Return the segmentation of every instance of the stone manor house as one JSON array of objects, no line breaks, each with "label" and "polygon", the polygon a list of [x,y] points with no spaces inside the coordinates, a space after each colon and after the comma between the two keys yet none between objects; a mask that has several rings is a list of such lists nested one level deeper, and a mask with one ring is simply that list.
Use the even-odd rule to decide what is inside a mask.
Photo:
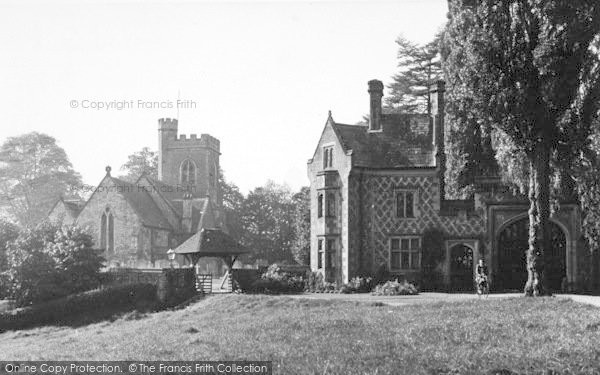
[{"label": "stone manor house", "polygon": [[[429,114],[382,114],[383,83],[377,80],[368,82],[370,109],[368,125],[351,125],[335,122],[330,112],[313,156],[308,162],[311,200],[311,230],[310,261],[312,270],[323,274],[326,281],[346,283],[355,276],[372,275],[384,271],[405,280],[420,282],[425,268],[440,275],[442,287],[455,290],[473,290],[474,265],[483,257],[488,265],[492,288],[498,290],[522,290],[526,280],[525,258],[528,230],[528,202],[526,197],[515,195],[495,176],[479,177],[476,182],[476,193],[468,200],[446,200],[444,179],[445,167],[444,136],[444,82],[439,82],[430,89],[431,109]],[[565,201],[551,218],[553,249],[547,255],[547,271],[549,287],[554,290],[577,287],[586,281],[586,251],[581,232],[581,213],[576,202]],[[432,228],[442,231],[441,249],[426,249],[427,234]],[[435,264],[425,264],[432,250],[441,254]]]},{"label": "stone manor house", "polygon": [[220,147],[219,140],[207,134],[203,134],[198,138],[195,134],[178,136],[178,120],[165,118],[158,121],[159,162],[157,179],[142,174],[133,184],[112,176],[110,167],[106,167],[106,174],[87,201],[79,202],[59,200],[49,213],[49,218],[90,227],[97,248],[102,250],[108,267],[155,268],[169,267],[166,251],[173,249],[203,229],[224,230],[220,187],[218,182]]}]

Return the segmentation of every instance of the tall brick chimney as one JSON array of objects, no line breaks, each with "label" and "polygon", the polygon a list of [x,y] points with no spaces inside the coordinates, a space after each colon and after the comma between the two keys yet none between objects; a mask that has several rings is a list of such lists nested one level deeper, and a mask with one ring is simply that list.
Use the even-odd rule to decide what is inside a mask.
[{"label": "tall brick chimney", "polygon": [[445,127],[444,122],[444,108],[445,104],[444,100],[445,82],[439,79],[435,84],[431,85],[429,90],[430,94],[430,115],[432,119],[432,141],[435,152],[435,164],[438,170],[440,189],[440,199],[445,199],[445,186],[444,177],[446,166],[445,167],[446,160],[444,138]]},{"label": "tall brick chimney", "polygon": [[378,80],[372,80],[368,82],[368,91],[370,95],[370,104],[369,127],[369,131],[381,131],[382,98],[383,94],[383,83]]}]

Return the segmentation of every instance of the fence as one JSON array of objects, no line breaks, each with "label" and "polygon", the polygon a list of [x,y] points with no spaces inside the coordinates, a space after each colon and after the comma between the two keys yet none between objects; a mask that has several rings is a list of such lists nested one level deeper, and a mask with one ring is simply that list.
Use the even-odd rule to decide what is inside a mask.
[{"label": "fence", "polygon": [[196,290],[201,293],[205,294],[212,293],[212,275],[210,274],[200,274],[196,275]]}]

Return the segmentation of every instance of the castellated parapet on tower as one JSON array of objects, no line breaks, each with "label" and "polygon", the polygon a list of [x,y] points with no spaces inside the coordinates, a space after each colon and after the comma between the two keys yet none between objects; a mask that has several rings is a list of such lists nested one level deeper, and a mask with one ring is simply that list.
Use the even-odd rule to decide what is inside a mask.
[{"label": "castellated parapet on tower", "polygon": [[221,196],[218,184],[218,179],[220,148],[220,140],[208,134],[201,134],[199,138],[194,134],[190,134],[189,139],[185,134],[178,135],[178,119],[162,118],[158,121],[159,141],[159,154],[158,179],[170,185],[192,186],[191,193],[197,197],[210,196],[217,204],[221,204]]}]

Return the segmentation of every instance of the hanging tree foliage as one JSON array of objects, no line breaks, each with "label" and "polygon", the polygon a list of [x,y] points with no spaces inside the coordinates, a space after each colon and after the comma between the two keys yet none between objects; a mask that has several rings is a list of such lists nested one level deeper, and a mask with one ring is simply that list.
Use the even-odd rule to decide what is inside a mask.
[{"label": "hanging tree foliage", "polygon": [[600,5],[594,0],[523,1],[506,0],[456,1],[449,2],[450,14],[443,42],[451,45],[462,45],[460,49],[449,49],[445,59],[445,69],[453,81],[447,91],[464,90],[471,98],[470,105],[457,114],[482,126],[487,124],[515,150],[511,155],[522,154],[526,162],[530,205],[529,214],[529,248],[527,254],[528,279],[524,289],[527,296],[548,294],[544,280],[544,252],[551,246],[549,228],[551,177],[561,171],[572,171],[582,152],[588,149],[591,124],[598,112],[600,84],[600,75],[598,50],[600,27]]}]

